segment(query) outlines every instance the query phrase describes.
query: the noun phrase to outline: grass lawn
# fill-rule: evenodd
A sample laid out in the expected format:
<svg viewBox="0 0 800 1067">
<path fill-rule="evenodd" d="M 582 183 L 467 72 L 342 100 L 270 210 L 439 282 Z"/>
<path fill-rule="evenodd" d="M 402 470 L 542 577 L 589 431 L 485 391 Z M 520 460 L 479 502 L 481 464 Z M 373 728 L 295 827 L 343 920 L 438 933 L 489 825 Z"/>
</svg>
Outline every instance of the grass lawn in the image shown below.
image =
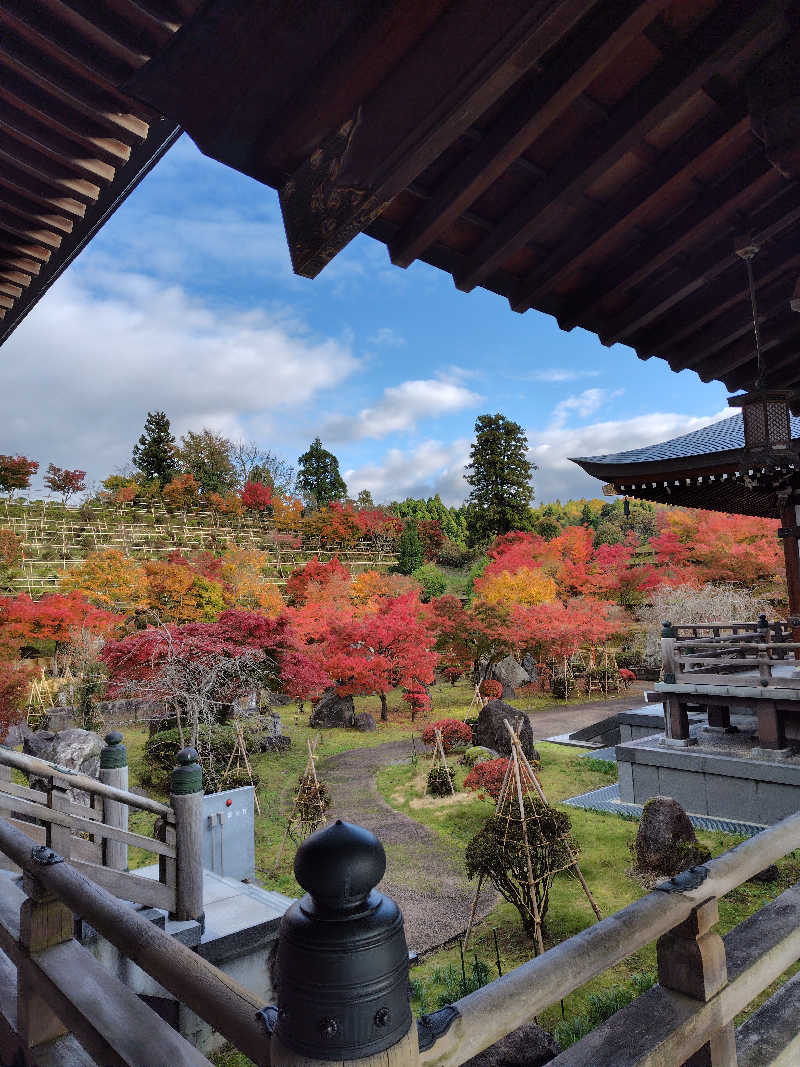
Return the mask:
<svg viewBox="0 0 800 1067">
<path fill-rule="evenodd" d="M 580 868 L 603 914 L 608 916 L 647 892 L 630 874 L 631 848 L 639 823 L 617 816 L 566 808 L 572 823 L 574 838 L 580 848 Z M 493 803 L 467 791 L 441 800 L 424 796 L 428 759 L 422 759 L 415 768 L 404 764 L 383 769 L 378 776 L 378 788 L 388 803 L 436 831 L 462 851 L 492 809 Z M 562 1040 L 571 1021 L 576 1022 L 597 1007 L 598 997 L 609 1003 L 623 992 L 629 998 L 655 976 L 655 944 L 634 955 L 564 999 L 563 1014 L 567 1025 L 559 1027 Z M 544 743 L 536 743 L 542 757 L 541 782 L 549 801 L 554 804 L 565 798 L 610 783 L 615 777 L 602 762 L 580 759 L 580 750 Z M 496 931 L 504 974 L 534 955 L 515 908 L 502 901 L 476 929 L 469 947 L 468 969 L 474 966 L 475 956 L 496 976 L 494 936 Z M 563 941 L 596 921 L 577 879 L 567 873 L 556 877 L 543 933 L 546 948 Z M 422 1012 L 438 1008 L 440 998 L 457 996 L 461 970 L 458 945 L 433 953 L 412 971 L 415 1012 Z M 794 853 L 779 863 L 781 875 L 777 884 L 745 884 L 720 901 L 720 932 L 724 933 L 800 878 L 800 853 Z M 700 831 L 698 837 L 716 856 L 738 844 L 741 838 L 721 833 Z M 551 1030 L 563 1021 L 561 1006 L 553 1006 L 538 1021 Z M 451 761 L 456 770 L 456 789 L 462 785 L 466 770 Z"/>
</svg>

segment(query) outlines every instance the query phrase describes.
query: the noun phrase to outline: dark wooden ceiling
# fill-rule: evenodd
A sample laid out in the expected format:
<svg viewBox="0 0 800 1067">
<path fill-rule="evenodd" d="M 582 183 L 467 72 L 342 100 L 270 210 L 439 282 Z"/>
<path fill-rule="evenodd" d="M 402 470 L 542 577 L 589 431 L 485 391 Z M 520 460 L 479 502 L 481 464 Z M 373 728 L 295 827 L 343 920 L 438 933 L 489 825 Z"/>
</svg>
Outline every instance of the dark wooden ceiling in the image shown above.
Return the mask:
<svg viewBox="0 0 800 1067">
<path fill-rule="evenodd" d="M 124 82 L 169 41 L 201 0 L 0 0 L 0 343 L 5 338 L 178 135 L 178 125 L 123 91 Z"/>
<path fill-rule="evenodd" d="M 607 344 L 622 340 L 645 358 L 655 355 L 735 389 L 751 384 L 755 372 L 750 304 L 736 242 L 743 233 L 761 246 L 755 265 L 768 382 L 800 386 L 800 319 L 790 304 L 800 270 L 800 72 L 797 0 L 336 0 L 209 0 L 179 29 L 193 4 L 187 0 L 13 0 L 0 0 L 1 19 L 19 23 L 23 6 L 54 19 L 45 56 L 49 65 L 60 55 L 67 75 L 105 100 L 103 114 L 117 115 L 121 91 L 139 132 L 159 114 L 186 129 L 204 152 L 279 190 L 294 269 L 312 278 L 360 231 L 386 242 L 392 261 L 404 268 L 418 258 L 449 272 L 464 292 L 480 285 L 504 295 L 518 313 L 533 308 L 554 315 L 563 328 L 585 327 Z M 105 180 L 96 172 L 75 174 L 73 158 L 69 178 L 97 188 Z M 84 47 L 79 60 L 63 47 L 67 28 Z M 53 125 L 64 100 L 55 98 L 43 110 Z M 96 7 L 104 10 L 104 23 L 87 32 Z M 85 205 L 88 194 L 69 188 L 69 199 Z M 92 148 L 106 136 L 95 127 Z"/>
</svg>

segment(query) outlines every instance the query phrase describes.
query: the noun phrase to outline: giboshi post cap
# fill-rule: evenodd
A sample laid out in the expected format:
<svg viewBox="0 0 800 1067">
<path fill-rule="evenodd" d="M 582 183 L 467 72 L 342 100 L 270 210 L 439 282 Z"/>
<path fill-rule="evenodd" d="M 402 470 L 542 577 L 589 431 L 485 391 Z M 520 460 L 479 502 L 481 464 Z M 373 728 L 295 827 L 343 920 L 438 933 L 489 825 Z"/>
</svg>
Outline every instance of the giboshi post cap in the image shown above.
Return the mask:
<svg viewBox="0 0 800 1067">
<path fill-rule="evenodd" d="M 179 765 L 187 766 L 195 764 L 198 762 L 199 757 L 196 749 L 190 746 L 184 748 L 179 751 L 176 758 Z"/>
<path fill-rule="evenodd" d="M 117 729 L 106 734 L 104 740 L 108 746 L 112 746 L 119 745 L 123 740 L 123 734 Z"/>
<path fill-rule="evenodd" d="M 367 829 L 341 820 L 317 831 L 306 839 L 297 850 L 294 863 L 294 871 L 297 881 L 311 896 L 316 903 L 330 910 L 349 910 L 365 902 L 371 891 L 380 881 L 386 869 L 386 857 L 384 849 L 377 837 Z"/>
</svg>

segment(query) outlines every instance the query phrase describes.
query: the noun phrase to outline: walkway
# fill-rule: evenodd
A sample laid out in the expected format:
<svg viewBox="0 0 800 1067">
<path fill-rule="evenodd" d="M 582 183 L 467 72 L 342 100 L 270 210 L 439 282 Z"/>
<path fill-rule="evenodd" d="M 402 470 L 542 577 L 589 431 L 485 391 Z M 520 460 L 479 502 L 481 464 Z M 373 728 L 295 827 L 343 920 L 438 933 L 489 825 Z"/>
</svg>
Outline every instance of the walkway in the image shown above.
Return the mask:
<svg viewBox="0 0 800 1067">
<path fill-rule="evenodd" d="M 357 823 L 371 830 L 379 837 L 387 852 L 387 872 L 380 888 L 397 902 L 403 912 L 408 943 L 412 951 L 422 952 L 455 937 L 466 928 L 475 887 L 465 876 L 461 852 L 423 825 L 390 807 L 377 792 L 376 775 L 384 767 L 408 759 L 411 754 L 410 742 L 400 741 L 345 752 L 322 761 L 319 770 L 331 792 L 333 804 L 328 816 Z M 490 890 L 482 893 L 480 913 L 485 914 L 494 906 L 495 896 Z"/>
<path fill-rule="evenodd" d="M 384 845 L 387 855 L 387 872 L 380 888 L 397 901 L 404 914 L 409 949 L 422 952 L 456 936 L 466 928 L 475 886 L 465 878 L 462 853 L 425 826 L 392 808 L 377 791 L 376 776 L 382 768 L 408 759 L 411 754 L 410 742 L 398 741 L 367 748 L 351 750 L 326 759 L 320 764 L 319 771 L 331 791 L 332 805 L 329 815 L 362 825 L 375 833 Z M 536 740 L 573 731 L 621 711 L 643 705 L 642 686 L 618 699 L 575 706 L 556 706 L 530 714 Z M 495 903 L 495 894 L 484 891 L 478 914 L 486 914 Z"/>
</svg>

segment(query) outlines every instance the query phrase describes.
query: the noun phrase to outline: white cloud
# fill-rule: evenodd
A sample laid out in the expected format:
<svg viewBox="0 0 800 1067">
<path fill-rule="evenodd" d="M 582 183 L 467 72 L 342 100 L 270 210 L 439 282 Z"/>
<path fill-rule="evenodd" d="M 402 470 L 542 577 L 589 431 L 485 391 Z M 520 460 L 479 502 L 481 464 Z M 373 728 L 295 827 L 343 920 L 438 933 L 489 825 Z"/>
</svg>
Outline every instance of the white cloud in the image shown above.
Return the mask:
<svg viewBox="0 0 800 1067">
<path fill-rule="evenodd" d="M 213 308 L 176 286 L 166 287 L 152 279 L 131 273 L 106 276 L 104 291 L 91 288 L 72 271 L 57 282 L 48 295 L 5 345 L 0 363 L 0 413 L 5 451 L 23 451 L 41 462 L 88 469 L 91 478 L 101 477 L 128 459 L 148 410 L 165 409 L 177 434 L 205 425 L 232 435 L 247 436 L 251 424 L 263 424 L 276 414 L 304 410 L 321 392 L 341 385 L 360 365 L 347 344 L 339 340 L 314 338 L 291 314 Z"/>
<path fill-rule="evenodd" d="M 376 501 L 401 500 L 408 496 L 427 497 L 438 493 L 447 505 L 460 505 L 465 498 L 467 487 L 463 479 L 464 468 L 469 458 L 470 441 L 459 439 L 449 444 L 434 440 L 425 441 L 412 451 L 392 449 L 387 452 L 382 462 L 345 471 L 344 475 L 350 495 L 356 495 L 361 489 L 368 489 Z"/>
<path fill-rule="evenodd" d="M 420 419 L 453 414 L 478 403 L 483 398 L 458 383 L 439 379 L 407 380 L 397 386 L 387 387 L 375 405 L 363 408 L 355 416 L 331 415 L 323 425 L 323 433 L 326 438 L 339 442 L 384 437 L 388 434 L 413 428 Z"/>
<path fill-rule="evenodd" d="M 532 428 L 526 430 L 530 446 L 529 457 L 540 467 L 534 476 L 537 502 L 586 496 L 593 497 L 600 495 L 601 483 L 581 470 L 567 457 L 609 454 L 663 441 L 692 431 L 729 416 L 731 412 L 727 409 L 712 415 L 699 417 L 670 413 L 653 413 L 620 420 L 604 421 L 578 427 L 552 424 L 544 430 Z"/>
<path fill-rule="evenodd" d="M 583 419 L 596 411 L 608 401 L 621 395 L 624 390 L 620 389 L 612 391 L 601 388 L 589 388 L 578 394 L 571 395 L 558 403 L 553 410 L 552 417 L 552 427 L 563 427 L 572 411 Z"/>
<path fill-rule="evenodd" d="M 595 377 L 599 376 L 601 372 L 598 370 L 574 370 L 558 368 L 545 368 L 523 376 L 529 379 L 541 382 L 552 383 L 562 383 L 574 381 L 584 378 Z"/>
<path fill-rule="evenodd" d="M 400 335 L 390 327 L 381 327 L 372 335 L 368 339 L 368 343 L 378 346 L 389 347 L 393 348 L 402 347 L 406 344 L 405 338 Z"/>
</svg>

